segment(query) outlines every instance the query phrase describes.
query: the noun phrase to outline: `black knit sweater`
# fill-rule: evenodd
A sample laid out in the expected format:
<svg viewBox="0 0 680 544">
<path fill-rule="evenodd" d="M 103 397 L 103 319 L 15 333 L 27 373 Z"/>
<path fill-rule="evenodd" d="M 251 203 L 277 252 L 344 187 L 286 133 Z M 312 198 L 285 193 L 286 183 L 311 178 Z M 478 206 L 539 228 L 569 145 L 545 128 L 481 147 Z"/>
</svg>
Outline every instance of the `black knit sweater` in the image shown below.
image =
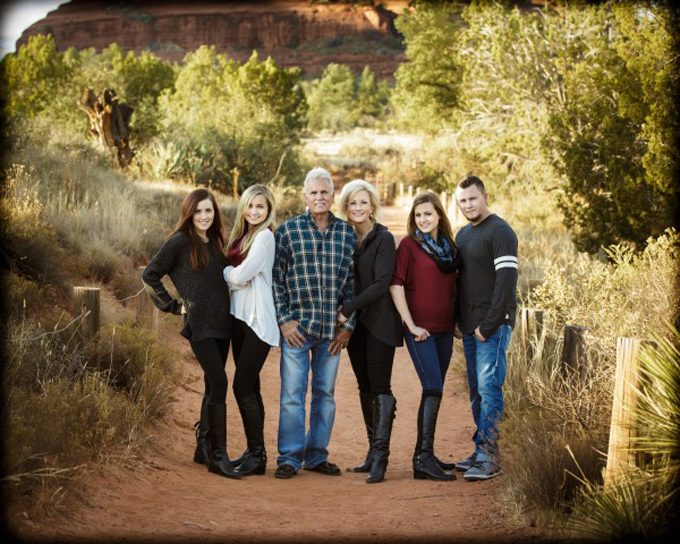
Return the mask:
<svg viewBox="0 0 680 544">
<path fill-rule="evenodd" d="M 211 258 L 207 265 L 199 266 L 198 271 L 192 268 L 189 238 L 182 232 L 170 236 L 146 267 L 142 275 L 144 286 L 157 307 L 162 311 L 180 315 L 182 304 L 185 309 L 184 326 L 180 333 L 189 340 L 198 341 L 208 338 L 231 338 L 232 320 L 228 287 L 223 277 L 223 270 L 226 265 L 225 256 L 212 244 L 206 244 Z M 166 274 L 170 277 L 182 301 L 174 300 L 161 281 Z"/>
</svg>

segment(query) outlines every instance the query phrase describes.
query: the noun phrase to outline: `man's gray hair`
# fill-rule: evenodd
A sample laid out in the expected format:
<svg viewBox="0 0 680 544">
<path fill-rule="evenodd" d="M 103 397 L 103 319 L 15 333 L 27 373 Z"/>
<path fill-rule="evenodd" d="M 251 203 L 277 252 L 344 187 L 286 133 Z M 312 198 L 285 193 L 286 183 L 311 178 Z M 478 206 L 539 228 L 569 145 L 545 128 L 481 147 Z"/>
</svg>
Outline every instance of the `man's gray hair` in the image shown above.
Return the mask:
<svg viewBox="0 0 680 544">
<path fill-rule="evenodd" d="M 304 193 L 307 193 L 309 181 L 315 179 L 324 179 L 328 181 L 331 188 L 331 192 L 334 192 L 334 188 L 332 178 L 330 173 L 326 169 L 319 167 L 314 168 L 308 172 L 304 181 L 304 185 L 303 187 Z"/>
</svg>

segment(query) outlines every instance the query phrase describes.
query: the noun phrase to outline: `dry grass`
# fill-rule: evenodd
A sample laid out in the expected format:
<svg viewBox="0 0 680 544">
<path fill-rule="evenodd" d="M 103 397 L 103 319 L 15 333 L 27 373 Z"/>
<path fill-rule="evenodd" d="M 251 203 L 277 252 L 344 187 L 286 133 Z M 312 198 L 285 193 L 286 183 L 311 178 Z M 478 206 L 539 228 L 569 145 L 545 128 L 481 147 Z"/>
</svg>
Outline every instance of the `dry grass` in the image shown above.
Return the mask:
<svg viewBox="0 0 680 544">
<path fill-rule="evenodd" d="M 585 485 L 595 489 L 601 481 L 601 470 L 604 466 L 609 434 L 617 337 L 634 337 L 649 338 L 667 329 L 665 324 L 677 318 L 678 277 L 680 270 L 679 235 L 673 231 L 650 242 L 642 255 L 623 247 L 610 248 L 611 263 L 580 254 L 572 265 L 556 264 L 548 266 L 544 282 L 532 292 L 526 303 L 545 310 L 543 335 L 533 341 L 533 357 L 527 357 L 522 350 L 518 331 L 511 343 L 505 388 L 506 416 L 501 435 L 501 447 L 505 476 L 503 486 L 506 507 L 525 521 L 558 526 L 565 524 Z M 587 326 L 586 347 L 588 359 L 587 377 L 583 382 L 563 368 L 561 358 L 564 324 Z"/>
</svg>

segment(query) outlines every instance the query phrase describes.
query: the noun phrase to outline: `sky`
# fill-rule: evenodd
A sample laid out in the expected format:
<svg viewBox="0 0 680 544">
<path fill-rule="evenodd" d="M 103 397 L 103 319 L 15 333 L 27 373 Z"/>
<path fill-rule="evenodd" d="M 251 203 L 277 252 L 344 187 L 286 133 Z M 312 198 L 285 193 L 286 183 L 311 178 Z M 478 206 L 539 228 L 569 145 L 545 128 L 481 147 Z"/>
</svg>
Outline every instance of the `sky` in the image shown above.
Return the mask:
<svg viewBox="0 0 680 544">
<path fill-rule="evenodd" d="M 13 1 L 7 1 L 0 4 L 0 58 L 10 52 L 15 52 L 15 42 L 20 37 L 23 30 L 35 22 L 45 17 L 48 12 L 57 8 L 60 4 L 67 3 L 68 0 L 17 0 Z"/>
</svg>

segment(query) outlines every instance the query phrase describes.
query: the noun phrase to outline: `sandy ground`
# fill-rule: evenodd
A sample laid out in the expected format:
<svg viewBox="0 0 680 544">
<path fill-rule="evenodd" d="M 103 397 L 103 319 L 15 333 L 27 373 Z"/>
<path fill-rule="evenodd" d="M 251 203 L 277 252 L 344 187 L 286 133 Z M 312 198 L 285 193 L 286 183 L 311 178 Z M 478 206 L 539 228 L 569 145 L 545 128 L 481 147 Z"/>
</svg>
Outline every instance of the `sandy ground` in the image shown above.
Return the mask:
<svg viewBox="0 0 680 544">
<path fill-rule="evenodd" d="M 178 334 L 179 324 L 166 321 L 162 329 L 164 340 L 180 349 L 183 378 L 174 395 L 172 407 L 167 417 L 152 429 L 153 438 L 141 454 L 144 467 L 93 476 L 81 508 L 68 520 L 56 521 L 39 531 L 42 537 L 64 541 L 167 542 L 202 541 L 274 542 L 355 541 L 388 542 L 408 541 L 495 542 L 545 541 L 538 529 L 516 526 L 501 513 L 498 492 L 502 477 L 486 482 L 469 483 L 461 479 L 447 483 L 413 480 L 411 462 L 416 435 L 416 417 L 421 388 L 405 347 L 397 349 L 393 377 L 393 390 L 398 402 L 393 434 L 390 462 L 385 482 L 375 485 L 365 484 L 365 475 L 343 472 L 341 476 L 331 477 L 303 470 L 291 480 L 274 479 L 279 395 L 279 349 L 272 349 L 261 375 L 266 408 L 265 437 L 270 461 L 265 475 L 232 480 L 208 473 L 205 467 L 192 462 L 194 443 L 193 423 L 197 418 L 202 391 L 202 373 L 187 344 Z M 356 383 L 346 352 L 342 353 L 336 390 L 337 414 L 330 447 L 330 460 L 344 469 L 362 462 L 367 446 Z M 445 461 L 460 460 L 471 452 L 473 426 L 465 383 L 460 371 L 461 345 L 456 341 L 452 369 L 447 378 L 436 440 L 436 454 Z M 228 396 L 228 448 L 230 456 L 237 457 L 245 447 L 245 438 L 232 392 Z M 386 223 L 396 229 L 403 223 L 403 211 L 388 210 Z M 231 355 L 227 366 L 230 382 L 234 368 Z"/>
</svg>

